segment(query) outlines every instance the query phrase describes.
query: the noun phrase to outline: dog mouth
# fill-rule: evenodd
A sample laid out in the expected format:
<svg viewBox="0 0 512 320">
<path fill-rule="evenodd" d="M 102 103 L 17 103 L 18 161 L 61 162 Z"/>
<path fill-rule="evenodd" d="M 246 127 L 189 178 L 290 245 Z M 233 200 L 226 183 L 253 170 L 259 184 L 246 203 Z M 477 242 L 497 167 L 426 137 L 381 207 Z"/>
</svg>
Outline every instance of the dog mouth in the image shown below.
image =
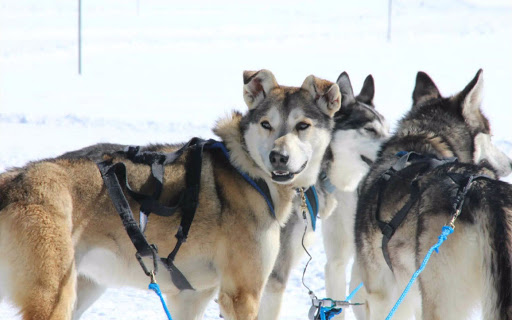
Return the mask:
<svg viewBox="0 0 512 320">
<path fill-rule="evenodd" d="M 302 172 L 305 168 L 307 164 L 307 160 L 301 167 L 298 171 L 294 172 L 287 171 L 283 170 L 276 170 L 272 171 L 272 180 L 278 182 L 286 182 L 291 180 L 295 177 L 294 176 Z"/>
</svg>

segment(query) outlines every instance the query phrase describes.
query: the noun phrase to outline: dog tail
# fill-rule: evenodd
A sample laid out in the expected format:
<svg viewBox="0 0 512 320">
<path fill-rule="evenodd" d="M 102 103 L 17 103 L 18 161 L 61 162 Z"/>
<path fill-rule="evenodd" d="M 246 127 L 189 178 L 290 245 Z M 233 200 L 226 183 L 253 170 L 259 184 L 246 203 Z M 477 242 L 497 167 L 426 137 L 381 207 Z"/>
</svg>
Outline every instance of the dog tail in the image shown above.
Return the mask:
<svg viewBox="0 0 512 320">
<path fill-rule="evenodd" d="M 478 196 L 480 204 L 474 202 L 473 208 L 479 208 L 477 216 L 483 233 L 488 241 L 483 241 L 484 263 L 483 261 L 485 282 L 484 302 L 483 309 L 484 319 L 493 319 L 512 320 L 512 185 L 499 181 L 487 181 L 485 188 L 481 188 L 482 193 Z"/>
</svg>

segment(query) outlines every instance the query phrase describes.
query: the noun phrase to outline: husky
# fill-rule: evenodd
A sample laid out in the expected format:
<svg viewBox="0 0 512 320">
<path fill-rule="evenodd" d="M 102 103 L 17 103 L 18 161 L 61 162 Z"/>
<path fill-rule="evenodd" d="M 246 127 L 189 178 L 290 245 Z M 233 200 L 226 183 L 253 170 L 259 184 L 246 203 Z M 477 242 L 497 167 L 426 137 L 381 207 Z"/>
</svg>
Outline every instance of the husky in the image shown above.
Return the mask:
<svg viewBox="0 0 512 320">
<path fill-rule="evenodd" d="M 244 71 L 243 96 L 249 110 L 244 114 L 236 112 L 218 121 L 214 131 L 229 151 L 229 161 L 220 150 L 204 150 L 198 205 L 188 238 L 175 257 L 174 264 L 184 275 L 195 290 L 180 290 L 173 284 L 170 274 L 162 267 L 156 276 L 174 319 L 201 319 L 208 302 L 217 294 L 221 313 L 227 319 L 256 319 L 261 295 L 278 253 L 280 228 L 289 219 L 296 188 L 305 188 L 315 183 L 325 151 L 330 141 L 334 115 L 340 106 L 341 95 L 337 84 L 311 76 L 307 77 L 301 87 L 280 86 L 270 70 Z M 149 166 L 132 162 L 117 153 L 119 145 L 101 144 L 66 154 L 58 158 L 32 162 L 21 168 L 14 168 L 0 176 L 0 292 L 11 299 L 20 309 L 23 319 L 77 319 L 109 286 L 129 286 L 146 289 L 149 281 L 134 256 L 136 252 L 107 192 L 96 163 L 98 156 L 114 163 L 123 162 L 126 167 L 126 178 L 133 191 L 149 194 L 155 183 L 150 178 Z M 170 217 L 151 215 L 145 232 L 148 242 L 157 244 L 160 253 L 170 253 L 178 240 L 173 236 L 178 228 L 181 214 L 179 209 L 177 214 Z M 166 167 L 160 203 L 174 203 L 184 186 L 185 164 L 189 151 L 185 150 L 182 156 Z M 254 179 L 261 179 L 266 183 L 274 206 L 275 217 L 262 195 L 244 179 L 240 172 Z M 140 149 L 155 152 L 172 152 L 181 147 L 172 145 L 152 145 Z M 127 197 L 135 218 L 139 218 L 137 201 Z"/>
<path fill-rule="evenodd" d="M 387 316 L 413 274 L 419 267 L 431 247 L 436 244 L 444 226 L 453 223 L 454 231 L 441 246 L 438 254 L 433 253 L 428 264 L 395 314 L 394 319 L 468 319 L 476 307 L 482 306 L 481 320 L 512 319 L 512 186 L 497 179 L 511 173 L 512 161 L 491 143 L 490 123 L 480 109 L 482 99 L 483 73 L 480 69 L 474 78 L 461 92 L 450 97 L 443 97 L 430 77 L 422 71 L 417 74 L 412 108 L 399 123 L 395 134 L 383 145 L 378 158 L 361 184 L 355 224 L 356 254 L 352 287 L 363 280 L 366 290 L 361 298 L 365 305 L 357 315 L 358 319 L 382 319 Z M 403 209 L 407 213 L 401 223 L 390 234 L 391 220 Z"/>
<path fill-rule="evenodd" d="M 342 95 L 341 109 L 334 115 L 335 124 L 332 135 L 332 139 L 322 162 L 322 169 L 316 184 L 319 206 L 319 216 L 322 220 L 322 233 L 327 259 L 325 270 L 326 296 L 340 301 L 346 299 L 346 282 L 345 270 L 354 253 L 354 240 L 353 229 L 357 197 L 357 186 L 375 159 L 380 146 L 389 135 L 389 127 L 383 116 L 376 110 L 373 102 L 375 90 L 372 74 L 367 76 L 359 94 L 355 97 L 348 73 L 344 72 L 338 77 L 337 83 Z M 291 269 L 297 265 L 304 252 L 302 245 L 303 235 L 306 248 L 312 244 L 314 237 L 311 215 L 306 215 L 307 223 L 306 234 L 300 207 L 299 199 L 295 199 L 294 212 L 285 226 L 281 229 L 280 248 L 276 263 L 267 283 L 260 308 L 258 319 L 278 319 L 283 295 Z"/>
</svg>

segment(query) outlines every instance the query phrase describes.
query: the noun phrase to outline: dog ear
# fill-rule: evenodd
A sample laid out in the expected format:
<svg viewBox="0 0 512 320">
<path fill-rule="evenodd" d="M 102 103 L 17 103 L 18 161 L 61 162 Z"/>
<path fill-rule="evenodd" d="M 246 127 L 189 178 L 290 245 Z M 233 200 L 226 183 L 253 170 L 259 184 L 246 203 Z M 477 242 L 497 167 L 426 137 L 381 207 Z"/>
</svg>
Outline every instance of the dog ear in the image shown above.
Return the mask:
<svg viewBox="0 0 512 320">
<path fill-rule="evenodd" d="M 420 71 L 417 75 L 416 80 L 416 84 L 413 93 L 413 106 L 417 105 L 426 101 L 433 99 L 441 98 L 440 92 L 430 77 L 425 73 Z"/>
<path fill-rule="evenodd" d="M 374 80 L 371 74 L 366 77 L 366 78 L 360 93 L 359 94 L 356 98 L 356 100 L 360 101 L 368 105 L 373 106 L 373 100 L 375 91 L 374 84 Z"/>
<path fill-rule="evenodd" d="M 482 101 L 483 81 L 483 70 L 479 69 L 472 81 L 454 98 L 459 102 L 463 117 L 468 125 L 472 128 L 480 128 L 485 121 L 480 111 L 481 101 Z"/>
<path fill-rule="evenodd" d="M 273 74 L 268 70 L 263 69 L 259 71 L 243 71 L 243 79 L 244 83 L 243 92 L 244 99 L 246 103 L 250 110 L 256 107 L 261 100 L 265 98 L 272 89 L 278 87 L 278 84 Z"/>
<path fill-rule="evenodd" d="M 340 109 L 340 104 L 342 99 L 338 85 L 326 80 L 320 79 L 310 74 L 304 81 L 301 88 L 307 91 L 311 94 L 315 101 L 318 107 L 326 114 L 331 117 Z"/>
<path fill-rule="evenodd" d="M 473 160 L 475 164 L 485 161 L 495 170 L 498 176 L 503 177 L 509 175 L 512 171 L 512 160 L 504 153 L 495 146 L 491 141 L 491 135 L 483 133 L 478 133 L 474 139 L 474 149 Z"/>
<path fill-rule="evenodd" d="M 350 79 L 347 73 L 344 71 L 338 78 L 336 82 L 339 87 L 341 95 L 342 95 L 342 100 L 341 104 L 344 108 L 345 107 L 353 103 L 355 103 L 355 99 Z"/>
</svg>

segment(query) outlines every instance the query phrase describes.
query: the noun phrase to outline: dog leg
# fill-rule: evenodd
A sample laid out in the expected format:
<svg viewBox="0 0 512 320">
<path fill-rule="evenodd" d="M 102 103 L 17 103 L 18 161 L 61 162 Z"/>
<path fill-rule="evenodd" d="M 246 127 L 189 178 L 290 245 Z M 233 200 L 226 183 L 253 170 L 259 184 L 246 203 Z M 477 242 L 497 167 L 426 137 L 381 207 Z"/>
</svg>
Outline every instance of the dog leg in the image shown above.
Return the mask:
<svg viewBox="0 0 512 320">
<path fill-rule="evenodd" d="M 257 318 L 261 295 L 267 280 L 271 272 L 277 257 L 279 245 L 280 231 L 279 225 L 273 224 L 270 229 L 248 237 L 247 241 L 240 241 L 240 238 L 236 239 L 226 239 L 227 243 L 223 246 L 227 249 L 222 256 L 218 256 L 221 279 L 221 283 L 219 295 L 219 304 L 222 314 L 226 320 L 256 320 Z"/>
<path fill-rule="evenodd" d="M 209 289 L 200 291 L 185 290 L 175 295 L 167 294 L 167 300 L 170 314 L 174 320 L 202 320 L 204 312 L 208 304 L 213 298 L 218 288 Z"/>
<path fill-rule="evenodd" d="M 100 285 L 94 281 L 82 275 L 79 274 L 77 284 L 77 301 L 74 313 L 73 314 L 73 320 L 78 320 L 87 309 L 106 291 L 106 287 Z"/>
<path fill-rule="evenodd" d="M 338 201 L 338 206 L 329 218 L 322 222 L 322 232 L 327 261 L 325 267 L 326 292 L 328 297 L 338 300 L 342 300 L 346 298 L 346 287 L 347 283 L 346 276 L 346 268 L 350 261 L 354 253 L 354 241 L 353 236 L 355 205 L 355 195 L 351 192 L 339 192 Z"/>
<path fill-rule="evenodd" d="M 358 320 L 366 319 L 367 320 L 381 320 L 387 316 L 398 299 L 404 286 L 397 284 L 395 277 L 384 261 L 372 261 L 372 265 L 366 265 L 366 267 L 361 267 L 356 258 L 353 269 L 353 287 L 357 286 L 360 282 L 358 278 L 360 274 L 366 290 L 356 296 L 357 302 L 364 302 L 365 316 L 361 317 L 362 312 L 358 311 L 356 314 Z M 393 318 L 394 320 L 401 319 L 411 319 L 415 316 L 411 301 L 418 292 L 416 284 L 411 292 L 397 310 Z M 359 301 L 360 295 L 365 295 L 365 301 Z M 355 281 L 359 281 L 356 285 Z"/>
<path fill-rule="evenodd" d="M 338 205 L 332 214 L 322 224 L 322 232 L 324 245 L 327 261 L 325 267 L 325 280 L 327 297 L 337 300 L 344 300 L 346 297 L 346 289 L 347 283 L 346 270 L 351 258 L 353 257 L 355 248 L 353 232 L 356 201 L 356 196 L 354 192 L 338 192 L 337 199 Z M 344 314 L 343 312 L 334 319 L 344 319 Z"/>
<path fill-rule="evenodd" d="M 266 320 L 279 319 L 280 310 L 283 296 L 292 267 L 297 264 L 298 260 L 303 256 L 303 250 L 301 243 L 304 227 L 303 223 L 295 212 L 290 218 L 286 225 L 281 229 L 280 236 L 280 246 L 278 255 L 271 274 L 266 285 L 260 305 L 258 320 Z"/>
<path fill-rule="evenodd" d="M 495 292 L 485 290 L 483 285 L 484 281 L 482 270 L 483 250 L 479 246 L 484 242 L 475 240 L 480 236 L 475 225 L 464 225 L 460 221 L 455 230 L 439 249 L 439 254 L 433 254 L 427 266 L 419 278 L 421 285 L 422 298 L 423 320 L 444 319 L 442 320 L 469 319 L 472 311 L 478 307 L 485 299 L 489 299 Z M 422 234 L 420 238 L 419 256 L 422 257 L 430 247 L 432 243 L 436 243 L 436 232 L 426 232 Z M 481 319 L 507 319 L 494 315 L 482 315 Z M 428 226 L 427 230 L 435 230 L 433 226 Z M 438 230 L 441 222 L 436 221 Z M 483 301 L 482 292 L 486 292 Z"/>
<path fill-rule="evenodd" d="M 219 295 L 219 304 L 221 309 L 221 313 L 226 320 L 256 320 L 259 304 L 259 294 L 258 290 L 247 290 L 241 289 L 237 290 L 233 293 L 229 292 L 229 293 L 221 288 L 221 291 Z"/>
<path fill-rule="evenodd" d="M 267 283 L 265 289 L 263 296 L 261 300 L 260 307 L 258 315 L 258 320 L 266 320 L 279 319 L 280 310 L 281 308 L 282 300 L 291 266 L 286 270 L 274 270 L 269 278 Z"/>
<path fill-rule="evenodd" d="M 354 266 L 352 269 L 351 279 L 350 282 L 349 291 L 352 292 L 362 281 L 362 279 L 358 268 L 356 268 L 354 261 Z M 355 295 L 351 302 L 357 302 L 359 303 L 367 301 L 367 293 L 364 285 Z M 366 305 L 361 306 L 356 306 L 352 307 L 352 311 L 358 320 L 365 320 L 365 312 Z"/>
</svg>

